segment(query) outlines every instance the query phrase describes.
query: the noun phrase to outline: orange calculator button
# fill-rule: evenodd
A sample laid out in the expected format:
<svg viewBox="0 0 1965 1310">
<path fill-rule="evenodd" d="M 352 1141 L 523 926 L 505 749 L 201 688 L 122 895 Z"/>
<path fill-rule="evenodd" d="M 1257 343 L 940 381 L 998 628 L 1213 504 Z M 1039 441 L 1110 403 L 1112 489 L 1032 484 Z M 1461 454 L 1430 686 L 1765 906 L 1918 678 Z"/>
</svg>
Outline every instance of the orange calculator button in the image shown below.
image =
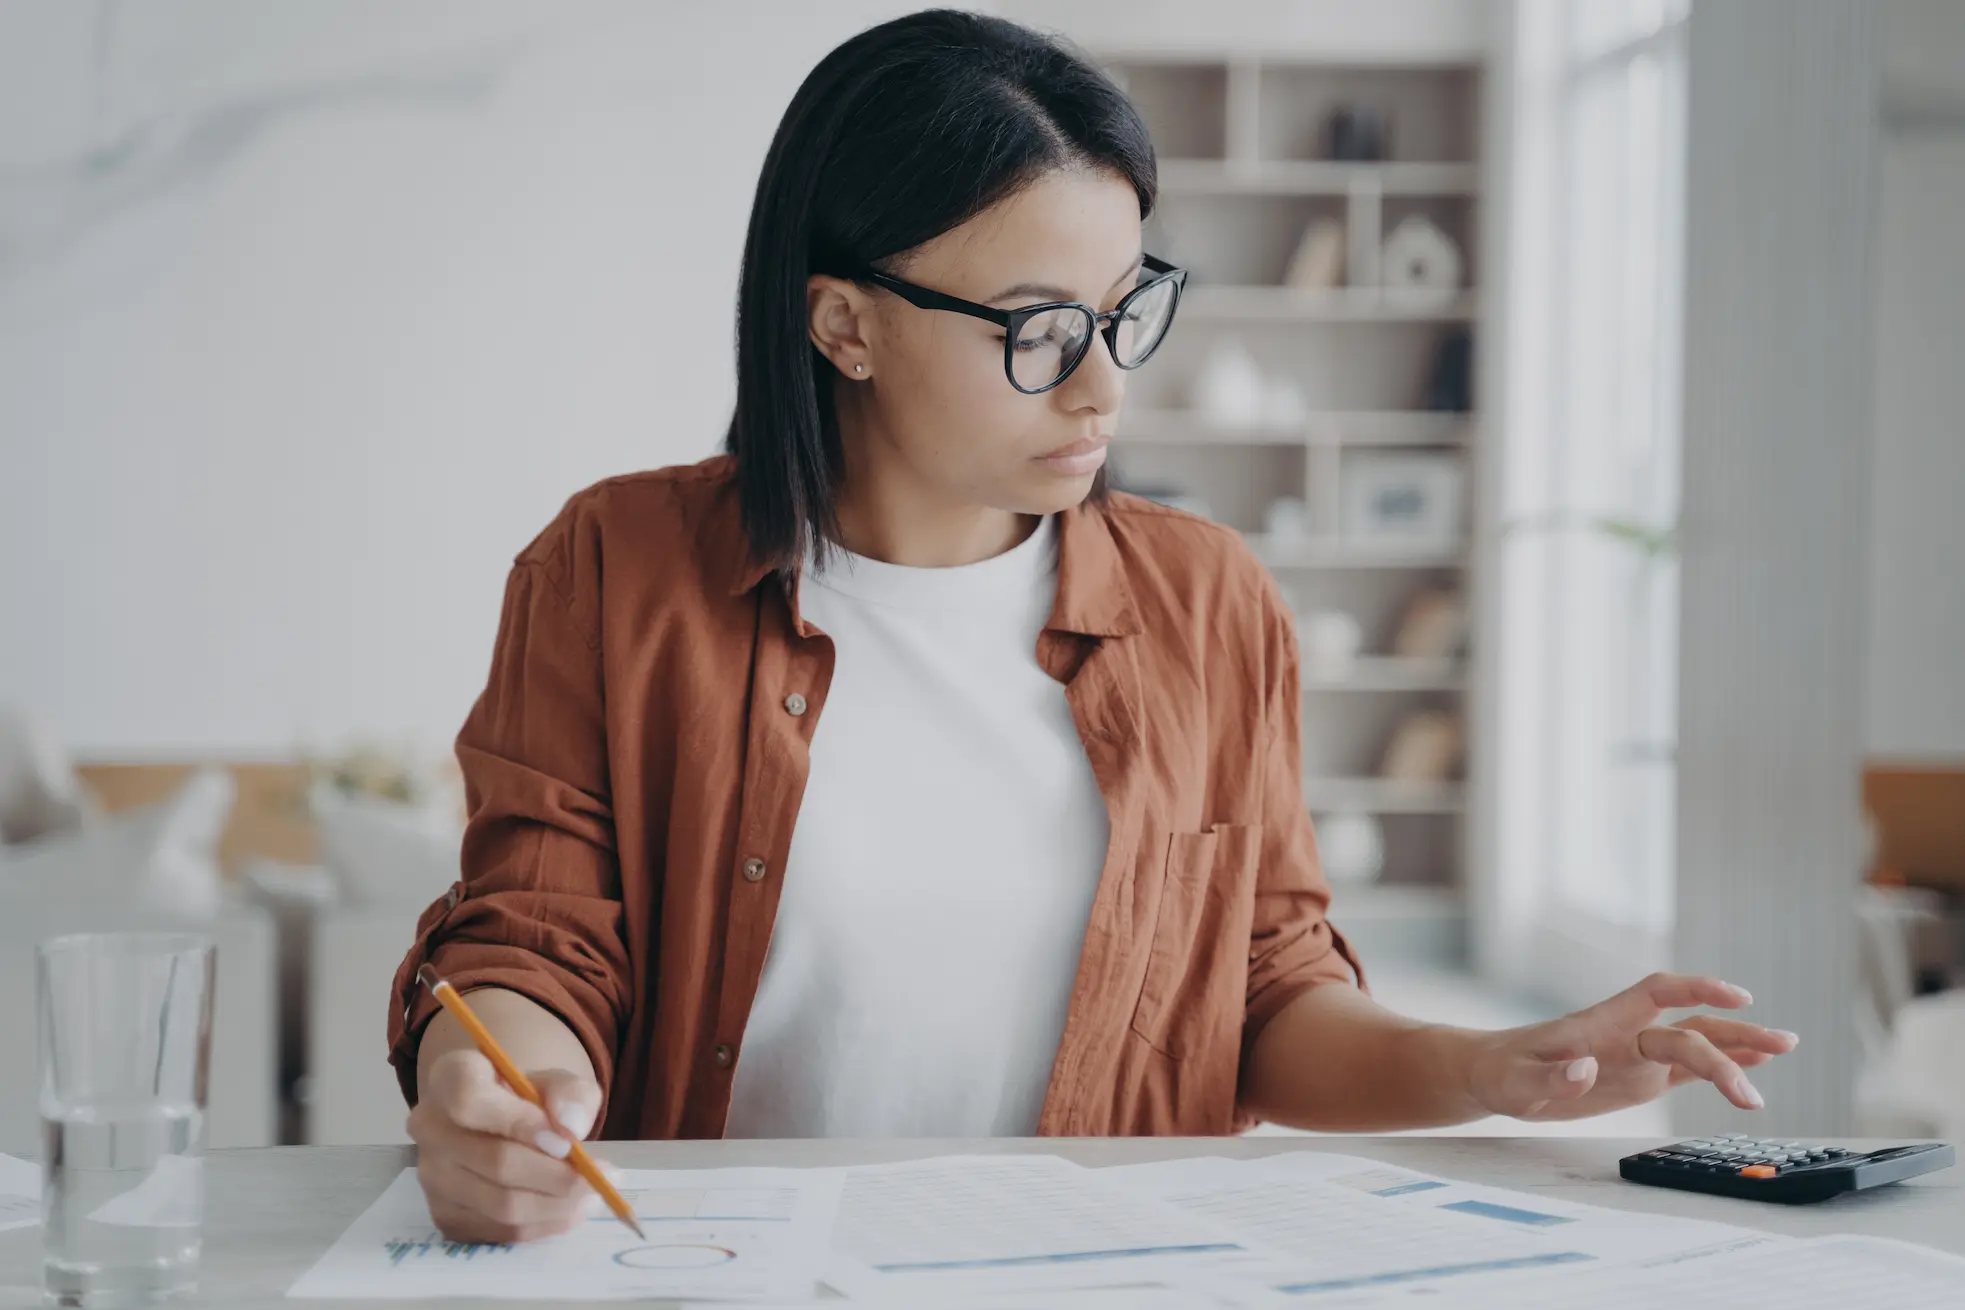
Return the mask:
<svg viewBox="0 0 1965 1310">
<path fill-rule="evenodd" d="M 1776 1177 L 1777 1169 L 1771 1165 L 1759 1164 L 1744 1167 L 1740 1171 L 1742 1176 L 1762 1179 Z"/>
</svg>

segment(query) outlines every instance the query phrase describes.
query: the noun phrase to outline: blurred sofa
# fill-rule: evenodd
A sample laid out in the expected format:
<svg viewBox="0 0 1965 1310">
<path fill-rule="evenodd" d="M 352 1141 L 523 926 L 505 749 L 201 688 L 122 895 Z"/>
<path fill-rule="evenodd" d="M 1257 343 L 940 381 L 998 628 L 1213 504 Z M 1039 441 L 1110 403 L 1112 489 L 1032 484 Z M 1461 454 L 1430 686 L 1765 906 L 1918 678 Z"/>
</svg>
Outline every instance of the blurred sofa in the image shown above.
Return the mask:
<svg viewBox="0 0 1965 1310">
<path fill-rule="evenodd" d="M 0 1048 L 17 1054 L 0 1066 L 0 1151 L 35 1157 L 40 1149 L 36 944 L 52 936 L 91 931 L 196 931 L 211 936 L 217 952 L 207 1144 L 214 1146 L 266 1145 L 278 1140 L 278 1099 L 275 1074 L 277 942 L 271 916 L 227 887 L 219 868 L 218 845 L 235 803 L 236 787 L 223 770 L 187 770 L 169 796 L 119 813 L 107 812 L 57 747 L 19 712 L 0 709 L 0 949 Z"/>
</svg>

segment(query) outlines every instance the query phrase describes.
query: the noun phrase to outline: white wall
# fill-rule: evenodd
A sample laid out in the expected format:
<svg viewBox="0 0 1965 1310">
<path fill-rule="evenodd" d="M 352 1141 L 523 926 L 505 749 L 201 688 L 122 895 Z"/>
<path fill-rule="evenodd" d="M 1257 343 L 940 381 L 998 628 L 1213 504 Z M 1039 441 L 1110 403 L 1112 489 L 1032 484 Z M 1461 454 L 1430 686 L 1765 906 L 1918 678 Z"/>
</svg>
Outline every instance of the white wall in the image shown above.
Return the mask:
<svg viewBox="0 0 1965 1310">
<path fill-rule="evenodd" d="M 1872 754 L 1891 757 L 1965 756 L 1965 459 L 1965 190 L 1965 6 L 1954 0 L 1891 0 L 1883 30 L 1883 127 L 1877 242 L 1875 417 L 1866 745 Z"/>
<path fill-rule="evenodd" d="M 1863 754 L 1869 492 L 1874 209 L 1879 58 L 1875 10 L 1839 0 L 1733 0 L 1692 6 L 1689 32 L 1683 491 L 1677 783 L 1676 968 L 1726 977 L 1758 995 L 1755 1020 L 1804 1034 L 1798 1051 L 1754 1075 L 1769 1104 L 1764 1116 L 1733 1110 L 1716 1096 L 1676 1101 L 1673 1130 L 1832 1134 L 1849 1131 L 1857 1051 L 1849 1001 L 1855 992 L 1850 900 L 1864 857 L 1857 781 Z"/>
<path fill-rule="evenodd" d="M 729 416 L 734 281 L 756 172 L 784 104 L 815 60 L 855 29 L 913 7 L 902 0 L 662 0 L 476 0 L 470 5 L 361 0 L 190 0 L 136 7 L 43 1 L 0 6 L 0 699 L 29 703 L 80 751 L 121 756 L 197 750 L 274 753 L 360 734 L 445 745 L 482 682 L 506 564 L 572 491 L 601 475 L 708 455 Z"/>
<path fill-rule="evenodd" d="M 1300 53 L 1334 61 L 1404 63 L 1452 62 L 1481 57 L 1487 51 L 1492 7 L 1488 0 L 999 0 L 998 13 L 1039 28 L 1060 31 L 1086 47 L 1105 52 L 1175 52 L 1198 49 L 1216 52 Z"/>
</svg>

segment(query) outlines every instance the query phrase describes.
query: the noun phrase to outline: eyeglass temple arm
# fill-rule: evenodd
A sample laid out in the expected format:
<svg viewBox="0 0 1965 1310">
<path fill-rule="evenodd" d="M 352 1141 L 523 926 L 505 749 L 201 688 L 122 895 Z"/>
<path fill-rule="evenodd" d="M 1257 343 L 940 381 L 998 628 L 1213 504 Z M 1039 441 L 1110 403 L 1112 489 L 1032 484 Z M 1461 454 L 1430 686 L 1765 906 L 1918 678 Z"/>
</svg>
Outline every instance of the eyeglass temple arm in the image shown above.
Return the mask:
<svg viewBox="0 0 1965 1310">
<path fill-rule="evenodd" d="M 1013 321 L 1011 312 L 982 305 L 925 288 L 875 272 L 869 275 L 869 280 L 901 297 L 918 308 L 942 310 L 961 313 L 1005 327 Z"/>
</svg>

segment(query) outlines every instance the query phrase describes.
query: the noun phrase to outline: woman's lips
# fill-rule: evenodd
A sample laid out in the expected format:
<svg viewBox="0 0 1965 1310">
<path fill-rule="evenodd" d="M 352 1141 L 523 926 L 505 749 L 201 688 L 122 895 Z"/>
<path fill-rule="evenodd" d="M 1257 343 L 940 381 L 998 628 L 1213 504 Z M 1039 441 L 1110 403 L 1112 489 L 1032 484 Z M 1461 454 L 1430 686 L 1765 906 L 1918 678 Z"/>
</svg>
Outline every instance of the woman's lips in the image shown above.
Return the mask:
<svg viewBox="0 0 1965 1310">
<path fill-rule="evenodd" d="M 1094 473 L 1105 464 L 1110 439 L 1107 435 L 1078 440 L 1038 458 L 1052 472 L 1065 476 L 1081 476 Z"/>
</svg>

